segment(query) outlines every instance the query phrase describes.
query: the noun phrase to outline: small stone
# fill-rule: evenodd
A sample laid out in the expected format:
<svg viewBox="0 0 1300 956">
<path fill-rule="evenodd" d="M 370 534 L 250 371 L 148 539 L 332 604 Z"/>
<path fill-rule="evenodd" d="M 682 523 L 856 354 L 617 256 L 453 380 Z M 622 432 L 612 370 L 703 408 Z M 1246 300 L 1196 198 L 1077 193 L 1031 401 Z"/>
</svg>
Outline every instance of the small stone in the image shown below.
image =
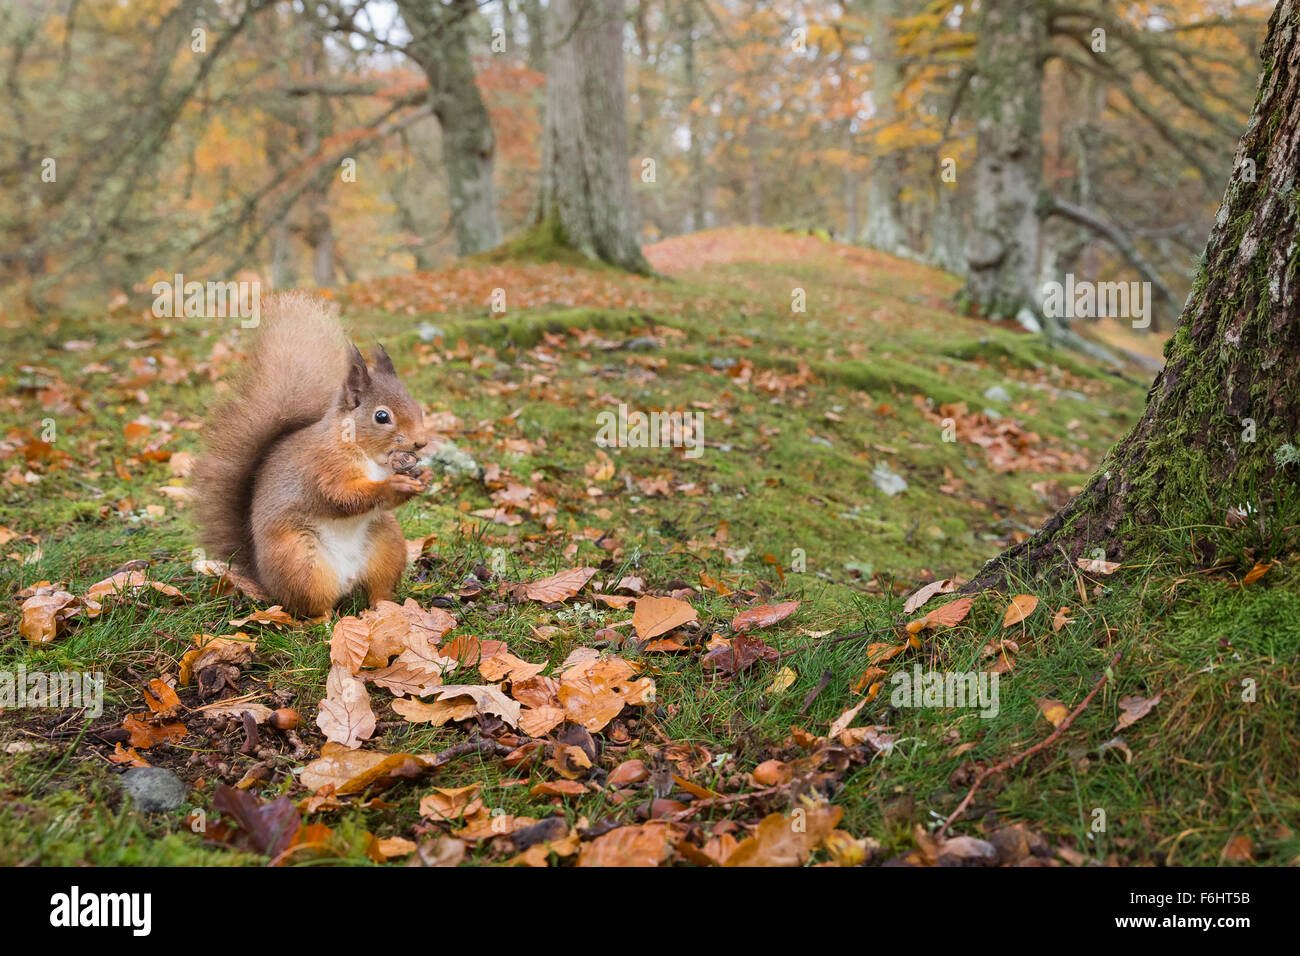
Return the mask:
<svg viewBox="0 0 1300 956">
<path fill-rule="evenodd" d="M 423 342 L 430 343 L 445 337 L 444 331 L 439 327 L 425 321 L 418 327 L 417 333 Z"/>
<path fill-rule="evenodd" d="M 872 481 L 879 490 L 891 497 L 907 489 L 908 483 L 903 477 L 892 471 L 887 463 L 881 462 L 873 470 L 871 474 Z"/>
<path fill-rule="evenodd" d="M 715 357 L 710 361 L 710 365 L 714 370 L 725 371 L 734 367 L 737 365 L 737 360 L 733 357 L 728 356 L 724 357 Z"/>
<path fill-rule="evenodd" d="M 999 385 L 994 385 L 987 388 L 983 394 L 984 399 L 988 401 L 1004 403 L 1010 403 L 1011 397 L 1007 390 L 1003 387 Z"/>
<path fill-rule="evenodd" d="M 990 836 L 990 842 L 997 852 L 999 862 L 1005 865 L 1015 864 L 1022 860 L 1030 854 L 1029 839 L 1023 827 L 1019 826 L 1009 826 L 994 832 Z"/>
<path fill-rule="evenodd" d="M 175 773 L 167 769 L 155 767 L 132 768 L 121 776 L 121 785 L 124 792 L 131 797 L 136 809 L 146 812 L 157 812 L 174 810 L 181 806 L 185 799 L 185 786 Z"/>
<path fill-rule="evenodd" d="M 959 836 L 944 841 L 939 848 L 937 862 L 940 867 L 989 866 L 995 865 L 998 861 L 998 853 L 994 846 L 989 842 L 971 837 Z"/>
<path fill-rule="evenodd" d="M 660 342 L 656 338 L 647 336 L 629 338 L 624 344 L 625 349 L 631 351 L 651 351 L 660 348 Z"/>
</svg>

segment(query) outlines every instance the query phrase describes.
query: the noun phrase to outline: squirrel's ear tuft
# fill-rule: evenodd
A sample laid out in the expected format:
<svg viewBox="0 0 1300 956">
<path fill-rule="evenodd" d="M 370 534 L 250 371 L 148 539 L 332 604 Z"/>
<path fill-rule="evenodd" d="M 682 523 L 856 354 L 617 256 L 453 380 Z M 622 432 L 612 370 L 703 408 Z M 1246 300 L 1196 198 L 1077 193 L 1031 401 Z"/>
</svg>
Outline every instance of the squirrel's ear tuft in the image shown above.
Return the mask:
<svg viewBox="0 0 1300 956">
<path fill-rule="evenodd" d="M 360 405 L 363 395 L 370 387 L 370 376 L 363 355 L 353 344 L 349 352 L 347 373 L 341 396 L 341 401 L 345 409 L 355 409 Z"/>
<path fill-rule="evenodd" d="M 391 359 L 381 344 L 376 344 L 372 347 L 371 354 L 371 365 L 377 372 L 394 376 L 396 376 L 396 371 Z"/>
</svg>

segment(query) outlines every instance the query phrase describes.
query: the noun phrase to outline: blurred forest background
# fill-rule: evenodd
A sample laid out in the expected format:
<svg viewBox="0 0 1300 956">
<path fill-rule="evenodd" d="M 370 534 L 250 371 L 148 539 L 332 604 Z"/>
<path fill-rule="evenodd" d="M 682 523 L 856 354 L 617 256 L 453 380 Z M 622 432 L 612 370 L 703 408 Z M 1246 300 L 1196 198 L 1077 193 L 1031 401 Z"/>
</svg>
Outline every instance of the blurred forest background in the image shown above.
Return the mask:
<svg viewBox="0 0 1300 956">
<path fill-rule="evenodd" d="M 1254 93 L 1258 50 L 1271 4 L 1217 0 L 957 3 L 950 0 L 331 0 L 6 0 L 0 21 L 0 281 L 5 301 L 37 307 L 146 300 L 151 282 L 180 273 L 207 281 L 255 271 L 266 287 L 317 286 L 430 269 L 501 244 L 558 213 L 562 237 L 589 254 L 635 269 L 646 269 L 636 246 L 677 234 L 744 223 L 812 230 L 939 266 L 967 279 L 966 304 L 980 314 L 1013 314 L 1033 297 L 1027 286 L 1073 273 L 1083 280 L 1150 280 L 1157 296 L 1154 328 L 1170 328 L 1194 273 Z M 577 189 L 605 208 L 586 211 L 595 235 L 583 237 L 566 218 L 562 165 L 577 165 Z M 549 159 L 547 126 L 570 126 Z"/>
</svg>

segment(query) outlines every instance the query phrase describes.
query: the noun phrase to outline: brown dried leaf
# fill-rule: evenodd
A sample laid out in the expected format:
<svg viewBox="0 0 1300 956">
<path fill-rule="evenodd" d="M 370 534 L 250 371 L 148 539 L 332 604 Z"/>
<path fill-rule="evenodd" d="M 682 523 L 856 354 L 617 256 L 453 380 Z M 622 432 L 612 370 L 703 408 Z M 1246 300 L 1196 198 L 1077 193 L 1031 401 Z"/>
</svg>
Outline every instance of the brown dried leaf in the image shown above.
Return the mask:
<svg viewBox="0 0 1300 956">
<path fill-rule="evenodd" d="M 776 812 L 764 818 L 753 835 L 739 844 L 723 863 L 726 867 L 749 866 L 800 866 L 807 862 L 813 850 L 823 842 L 837 826 L 843 814 L 843 808 L 822 804 L 809 807 L 797 807 L 788 818 Z"/>
<path fill-rule="evenodd" d="M 335 664 L 328 675 L 326 699 L 321 702 L 316 723 L 328 740 L 353 748 L 372 736 L 376 728 L 376 721 L 364 683 L 350 674 L 347 665 Z"/>
<path fill-rule="evenodd" d="M 764 605 L 748 609 L 735 616 L 731 623 L 732 629 L 738 632 L 744 632 L 752 629 L 768 627 L 792 615 L 800 607 L 801 601 L 791 601 L 775 605 Z"/>
<path fill-rule="evenodd" d="M 921 607 L 937 594 L 950 593 L 956 589 L 956 583 L 951 579 L 941 579 L 925 585 L 908 597 L 904 605 L 904 613 L 910 614 Z"/>
<path fill-rule="evenodd" d="M 1076 561 L 1076 566 L 1085 572 L 1104 576 L 1112 574 L 1122 566 L 1120 562 L 1109 562 L 1099 558 L 1092 558 L 1078 557 Z"/>
<path fill-rule="evenodd" d="M 1149 699 L 1136 696 L 1128 696 L 1120 699 L 1118 703 L 1122 712 L 1116 725 L 1115 729 L 1120 730 L 1131 725 L 1149 713 L 1161 700 L 1161 694 L 1157 694 Z"/>
<path fill-rule="evenodd" d="M 507 697 L 498 685 L 445 685 L 434 689 L 432 693 L 436 702 L 451 703 L 462 697 L 470 697 L 473 701 L 475 706 L 474 715 L 494 714 L 513 727 L 517 727 L 521 709 L 519 703 Z"/>
<path fill-rule="evenodd" d="M 526 598 L 544 603 L 561 602 L 574 597 L 598 570 L 592 567 L 577 567 L 559 573 L 550 577 L 529 583 L 525 587 L 524 592 Z"/>
</svg>

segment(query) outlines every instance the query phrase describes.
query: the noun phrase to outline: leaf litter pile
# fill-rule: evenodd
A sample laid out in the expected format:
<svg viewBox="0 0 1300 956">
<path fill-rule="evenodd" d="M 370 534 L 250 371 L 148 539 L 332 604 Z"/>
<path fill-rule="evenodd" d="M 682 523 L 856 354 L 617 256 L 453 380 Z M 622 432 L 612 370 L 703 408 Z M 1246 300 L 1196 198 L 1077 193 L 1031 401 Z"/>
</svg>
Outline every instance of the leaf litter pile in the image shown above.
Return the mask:
<svg viewBox="0 0 1300 956">
<path fill-rule="evenodd" d="M 884 861 L 880 844 L 839 828 L 843 810 L 832 803 L 847 771 L 891 754 L 898 737 L 886 725 L 855 725 L 859 712 L 879 695 L 890 668 L 921 649 L 928 633 L 959 627 L 981 595 L 959 597 L 926 611 L 923 606 L 958 589 L 955 580 L 937 580 L 916 590 L 903 605 L 912 621 L 879 631 L 890 636 L 865 646 L 866 669 L 850 682 L 859 699 L 821 733 L 795 725 L 784 740 L 764 746 L 752 771 L 740 772 L 727 754 L 665 735 L 655 676 L 664 655 L 696 655 L 709 685 L 700 692 L 722 694 L 736 677 L 760 675 L 769 696 L 782 694 L 798 676 L 786 659 L 826 638 L 829 632 L 800 629 L 796 647 L 780 652 L 763 638 L 791 624 L 801 601 L 761 604 L 757 592 L 728 592 L 739 611 L 727 622 L 702 622 L 687 585 L 652 594 L 639 576 L 602 580 L 599 568 L 582 566 L 526 583 L 505 582 L 480 567 L 477 588 L 461 588 L 473 601 L 484 588 L 509 602 L 558 611 L 589 602 L 627 615 L 596 632 L 597 646 L 577 646 L 556 665 L 463 631 L 445 595 L 426 608 L 410 597 L 401 605 L 387 601 L 333 623 L 325 694 L 313 715 L 298 715 L 291 691 L 258 686 L 242 672 L 257 660 L 258 642 L 245 628 L 295 629 L 303 625 L 275 606 L 230 620 L 231 634 L 195 634 L 176 671 L 142 682 L 142 706 L 92 734 L 112 763 L 147 768 L 153 753 L 198 734 L 220 745 L 194 750 L 189 763 L 200 763 L 196 787 L 209 786 L 203 771 L 230 778 L 236 757 L 250 765 L 235 784 L 215 783 L 211 804 L 220 817 L 203 828 L 205 840 L 256 852 L 279 864 L 338 854 L 338 836 L 326 820 L 342 808 L 394 809 L 386 797 L 414 789 L 419 819 L 398 820 L 396 835 L 362 834 L 364 852 L 377 862 L 406 859 L 413 865 L 453 865 L 471 857 L 517 865 L 802 865 L 812 861 L 842 866 Z M 106 601 L 128 601 L 146 591 L 172 602 L 187 601 L 178 588 L 150 580 L 141 566 L 129 565 L 77 596 L 44 582 L 22 592 L 21 632 L 32 644 L 50 642 L 73 621 L 100 615 Z M 1049 858 L 1054 851 L 1021 825 L 998 830 L 991 841 L 944 834 L 961 809 L 934 835 L 916 824 L 912 850 L 887 862 L 905 865 L 991 865 Z M 992 672 L 1010 671 L 1023 650 L 1016 630 L 1037 611 L 1037 598 L 1017 594 L 1001 614 L 1004 637 L 983 648 Z M 388 751 L 375 742 L 383 730 L 406 724 L 457 729 L 461 741 L 439 752 Z M 471 754 L 496 764 L 502 776 L 488 783 L 443 787 L 439 769 Z M 519 787 L 553 812 L 536 816 L 512 815 L 495 806 L 491 789 Z M 247 584 L 222 564 L 202 561 L 194 566 L 222 594 Z M 1063 701 L 1043 699 L 1039 709 L 1056 736 L 1074 719 Z M 1118 731 L 1147 715 L 1159 700 L 1123 698 Z M 593 795 L 603 797 L 598 819 L 566 813 L 568 801 Z M 1079 562 L 1080 570 L 1107 576 L 1119 566 Z M 535 627 L 538 642 L 559 635 L 559 627 Z M 282 795 L 268 801 L 252 791 L 278 788 Z M 1062 607 L 1052 623 L 1058 631 L 1070 612 Z M 968 801 L 989 771 L 973 779 Z"/>
</svg>

